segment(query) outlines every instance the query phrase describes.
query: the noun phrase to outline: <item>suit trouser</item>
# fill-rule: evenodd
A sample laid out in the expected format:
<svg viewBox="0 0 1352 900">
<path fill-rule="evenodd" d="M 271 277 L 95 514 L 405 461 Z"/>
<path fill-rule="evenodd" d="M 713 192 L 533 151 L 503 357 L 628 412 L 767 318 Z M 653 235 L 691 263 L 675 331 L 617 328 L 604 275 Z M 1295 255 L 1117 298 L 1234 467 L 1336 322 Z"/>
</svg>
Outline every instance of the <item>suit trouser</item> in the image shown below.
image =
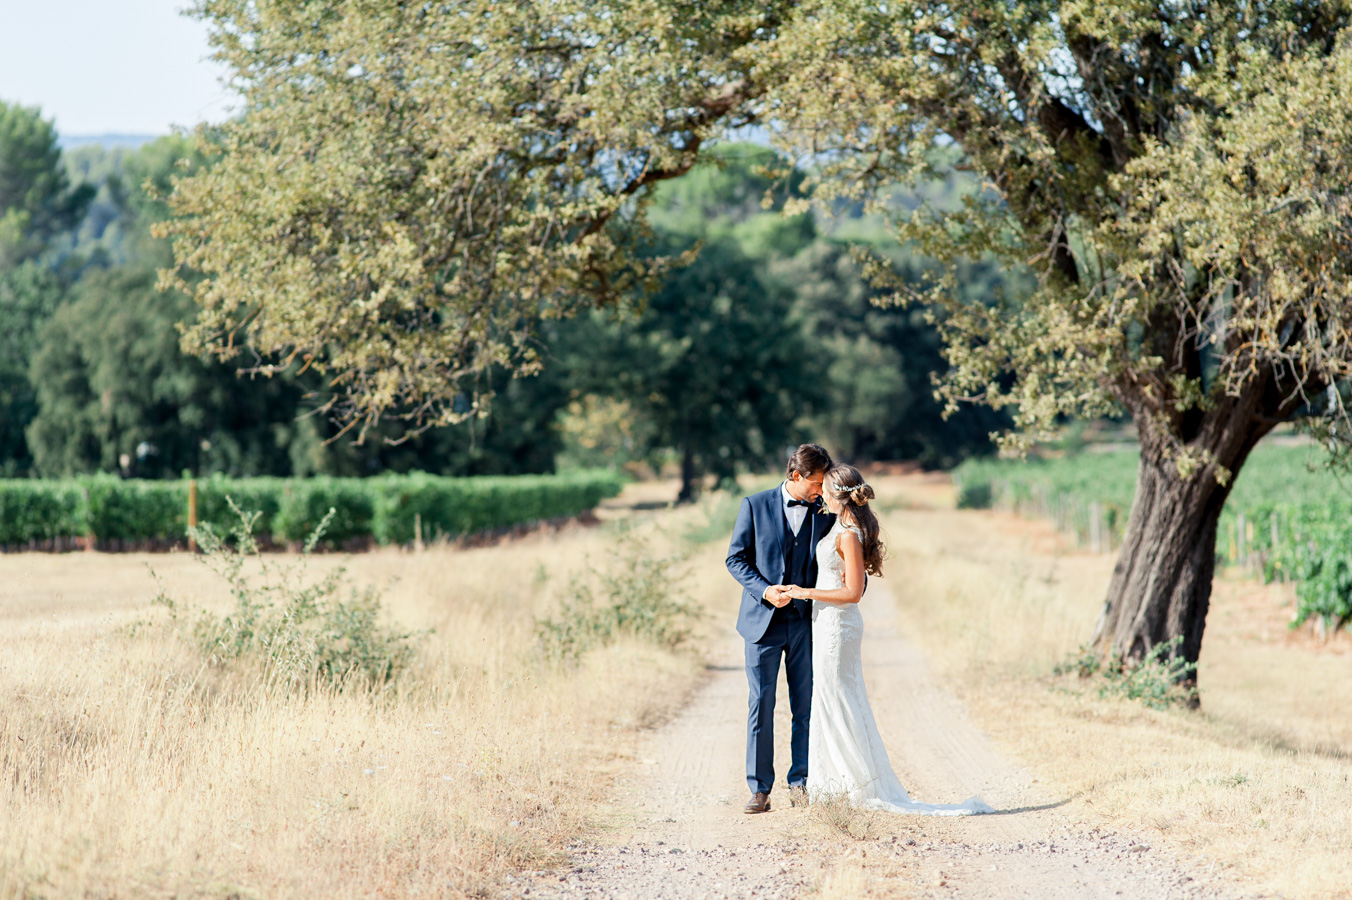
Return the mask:
<svg viewBox="0 0 1352 900">
<path fill-rule="evenodd" d="M 792 605 L 777 610 L 768 629 L 758 643 L 746 642 L 746 666 L 750 690 L 747 745 L 747 782 L 753 792 L 770 792 L 774 782 L 774 712 L 779 669 L 783 657 L 791 711 L 791 764 L 787 777 L 789 786 L 805 785 L 807 776 L 808 742 L 812 687 L 811 619 Z"/>
</svg>

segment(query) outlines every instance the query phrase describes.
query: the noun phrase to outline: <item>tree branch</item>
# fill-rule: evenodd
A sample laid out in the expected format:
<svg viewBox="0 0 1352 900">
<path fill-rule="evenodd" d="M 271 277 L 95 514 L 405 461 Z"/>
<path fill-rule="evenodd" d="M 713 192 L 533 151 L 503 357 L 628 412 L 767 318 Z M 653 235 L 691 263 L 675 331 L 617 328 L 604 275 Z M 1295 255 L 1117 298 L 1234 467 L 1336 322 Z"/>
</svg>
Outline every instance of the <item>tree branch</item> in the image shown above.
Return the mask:
<svg viewBox="0 0 1352 900">
<path fill-rule="evenodd" d="M 638 176 L 632 179 L 616 192 L 616 197 L 629 197 L 647 185 L 681 176 L 690 170 L 698 160 L 698 152 L 704 138 L 700 130 L 737 110 L 741 105 L 763 93 L 764 89 L 747 79 L 743 78 L 725 85 L 721 89 L 696 103 L 697 111 L 683 118 L 678 125 L 662 130 L 667 134 L 690 132 L 690 137 L 679 149 L 682 158 L 676 165 L 660 168 L 645 168 Z M 597 213 L 577 237 L 579 241 L 600 231 L 618 209 L 618 205 L 612 205 Z M 748 115 L 748 121 L 755 118 Z"/>
</svg>

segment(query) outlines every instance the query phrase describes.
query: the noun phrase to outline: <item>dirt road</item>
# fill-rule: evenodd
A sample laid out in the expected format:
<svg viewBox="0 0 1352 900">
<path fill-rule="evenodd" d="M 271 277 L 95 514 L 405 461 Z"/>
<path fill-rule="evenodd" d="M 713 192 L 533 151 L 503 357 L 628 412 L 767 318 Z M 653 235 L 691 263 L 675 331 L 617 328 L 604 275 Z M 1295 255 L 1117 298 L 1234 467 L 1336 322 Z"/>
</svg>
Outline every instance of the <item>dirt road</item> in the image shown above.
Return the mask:
<svg viewBox="0 0 1352 900">
<path fill-rule="evenodd" d="M 771 814 L 750 817 L 741 812 L 747 793 L 743 775 L 746 686 L 740 639 L 730 630 L 719 642 L 707 683 L 678 718 L 641 738 L 636 760 L 618 781 L 605 813 L 607 839 L 574 848 L 571 865 L 557 871 L 536 873 L 504 883 L 501 896 L 539 898 L 794 898 L 816 890 L 826 896 L 1082 900 L 1086 898 L 1224 898 L 1252 896 L 1142 836 L 1098 831 L 1064 812 L 1064 799 L 1041 791 L 1035 774 L 1013 767 L 971 723 L 961 706 L 929 674 L 925 660 L 898 630 L 893 599 L 877 581 L 864 602 L 866 679 L 878 722 L 896 771 L 914 798 L 928 802 L 958 802 L 975 792 L 997 809 L 997 815 L 945 820 L 855 812 L 843 825 L 863 839 L 852 841 L 836 836 L 823 810 L 790 809 L 781 785 Z M 781 783 L 788 759 L 786 693 L 781 681 L 776 760 Z"/>
</svg>

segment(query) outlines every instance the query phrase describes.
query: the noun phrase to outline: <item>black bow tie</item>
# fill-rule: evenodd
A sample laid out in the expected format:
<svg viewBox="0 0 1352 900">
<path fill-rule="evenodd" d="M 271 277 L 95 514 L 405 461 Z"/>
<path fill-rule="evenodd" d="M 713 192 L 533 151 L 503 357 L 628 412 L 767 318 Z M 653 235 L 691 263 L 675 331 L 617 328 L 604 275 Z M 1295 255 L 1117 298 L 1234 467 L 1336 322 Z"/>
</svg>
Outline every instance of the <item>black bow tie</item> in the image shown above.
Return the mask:
<svg viewBox="0 0 1352 900">
<path fill-rule="evenodd" d="M 797 506 L 812 508 L 815 502 L 795 499 L 789 499 L 786 505 L 791 508 Z"/>
</svg>

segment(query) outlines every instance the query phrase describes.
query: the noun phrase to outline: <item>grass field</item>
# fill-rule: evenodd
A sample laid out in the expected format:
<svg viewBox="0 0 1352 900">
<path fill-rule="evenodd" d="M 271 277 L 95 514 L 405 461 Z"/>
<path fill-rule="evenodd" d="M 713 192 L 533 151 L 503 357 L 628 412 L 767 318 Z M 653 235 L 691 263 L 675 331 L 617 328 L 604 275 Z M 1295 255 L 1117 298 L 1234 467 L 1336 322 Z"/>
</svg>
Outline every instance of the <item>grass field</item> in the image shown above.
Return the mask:
<svg viewBox="0 0 1352 900">
<path fill-rule="evenodd" d="M 1292 604 L 1291 585 L 1263 585 L 1235 573 L 1217 581 L 1199 668 L 1202 712 L 1152 710 L 1132 701 L 1099 697 L 1093 683 L 1051 673 L 1090 636 L 1112 568 L 1112 555 L 1087 553 L 1045 521 L 1020 519 L 1009 513 L 953 511 L 955 492 L 941 484 L 888 486 L 903 502 L 883 520 L 894 539 L 888 575 L 909 628 L 935 668 L 1003 748 L 1029 765 L 1084 820 L 1139 830 L 1289 898 L 1352 897 L 1352 860 L 1345 851 L 1352 824 L 1352 642 L 1344 635 L 1326 643 L 1286 628 Z"/>
<path fill-rule="evenodd" d="M 573 576 L 626 570 L 633 560 L 612 554 L 638 534 L 652 555 L 689 552 L 686 598 L 705 604 L 704 628 L 726 626 L 735 596 L 722 564 L 732 505 L 718 497 L 692 509 L 604 513 L 607 522 L 473 550 L 438 545 L 420 553 L 378 551 L 347 560 L 354 581 L 381 589 L 385 622 L 418 631 L 411 668 L 384 690 L 288 689 L 242 662 L 208 665 L 190 632 L 149 601 L 161 589 L 188 607 L 226 611 L 230 602 L 219 582 L 187 555 L 23 554 L 0 557 L 0 898 L 51 896 L 476 896 L 489 891 L 514 869 L 546 867 L 563 859 L 568 842 L 591 833 L 612 772 L 627 764 L 638 730 L 667 718 L 701 680 L 699 655 L 625 638 L 562 668 L 542 661 L 533 624 L 575 593 Z M 1286 629 L 1292 588 L 1228 575 L 1218 581 L 1200 666 L 1202 712 L 1154 711 L 1121 699 L 1099 697 L 1093 683 L 1051 673 L 1091 632 L 1112 564 L 1111 555 L 1088 553 L 1044 523 L 1001 512 L 956 510 L 954 488 L 936 478 L 877 478 L 891 552 L 886 574 L 909 639 L 922 646 L 934 671 L 1006 753 L 1028 766 L 1068 812 L 1085 821 L 1143 833 L 1292 899 L 1348 896 L 1352 865 L 1345 850 L 1352 822 L 1352 641 L 1341 635 L 1325 643 Z M 819 886 L 824 896 L 852 896 L 861 877 L 841 840 Z M 668 487 L 636 484 L 625 504 L 660 506 Z M 337 555 L 313 558 L 317 572 L 343 563 Z"/>
<path fill-rule="evenodd" d="M 409 670 L 381 689 L 290 688 L 242 661 L 212 665 L 186 625 L 190 609 L 227 611 L 230 601 L 219 581 L 188 555 L 22 554 L 0 556 L 0 840 L 0 897 L 79 896 L 333 896 L 480 895 L 512 868 L 546 866 L 587 826 L 585 810 L 605 786 L 607 769 L 639 728 L 662 719 L 688 695 L 702 672 L 697 655 L 624 638 L 563 667 L 541 660 L 534 619 L 548 615 L 583 580 L 627 564 L 611 551 L 641 539 L 651 554 L 688 553 L 691 597 L 727 595 L 720 542 L 699 543 L 703 534 L 723 536 L 727 506 L 714 503 L 670 513 L 625 516 L 593 529 L 577 527 L 477 550 L 441 545 L 419 553 L 381 550 L 346 560 L 353 583 L 380 589 L 387 623 L 418 633 Z M 178 621 L 150 601 L 161 589 L 178 602 Z M 338 555 L 310 558 L 314 576 L 345 562 Z"/>
</svg>

